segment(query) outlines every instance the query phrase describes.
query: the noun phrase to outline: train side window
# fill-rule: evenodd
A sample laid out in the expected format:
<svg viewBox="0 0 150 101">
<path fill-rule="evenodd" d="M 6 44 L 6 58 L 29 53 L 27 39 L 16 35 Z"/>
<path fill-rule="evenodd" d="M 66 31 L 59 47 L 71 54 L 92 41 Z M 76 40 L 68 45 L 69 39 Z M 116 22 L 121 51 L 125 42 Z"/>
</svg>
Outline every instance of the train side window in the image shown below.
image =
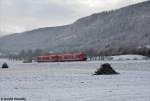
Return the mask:
<svg viewBox="0 0 150 101">
<path fill-rule="evenodd" d="M 52 56 L 52 59 L 56 59 L 56 56 Z"/>
<path fill-rule="evenodd" d="M 78 55 L 76 55 L 75 58 L 80 58 L 80 56 Z"/>
<path fill-rule="evenodd" d="M 64 56 L 65 59 L 72 59 L 74 57 L 72 56 Z"/>
</svg>

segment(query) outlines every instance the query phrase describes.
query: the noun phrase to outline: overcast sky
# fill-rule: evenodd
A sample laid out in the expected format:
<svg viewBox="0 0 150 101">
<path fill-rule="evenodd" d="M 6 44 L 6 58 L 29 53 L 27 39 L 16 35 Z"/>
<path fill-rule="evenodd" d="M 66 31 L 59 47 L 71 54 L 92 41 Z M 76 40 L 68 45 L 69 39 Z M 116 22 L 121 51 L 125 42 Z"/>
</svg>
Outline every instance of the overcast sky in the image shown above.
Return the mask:
<svg viewBox="0 0 150 101">
<path fill-rule="evenodd" d="M 43 27 L 54 26 L 64 25 L 72 23 L 78 19 L 78 18 L 90 15 L 93 13 L 100 12 L 106 10 L 116 9 L 128 5 L 144 1 L 147 1 L 145 0 L 0 0 L 0 36 L 5 34 L 25 31 L 27 30 L 31 30 L 37 28 Z"/>
</svg>

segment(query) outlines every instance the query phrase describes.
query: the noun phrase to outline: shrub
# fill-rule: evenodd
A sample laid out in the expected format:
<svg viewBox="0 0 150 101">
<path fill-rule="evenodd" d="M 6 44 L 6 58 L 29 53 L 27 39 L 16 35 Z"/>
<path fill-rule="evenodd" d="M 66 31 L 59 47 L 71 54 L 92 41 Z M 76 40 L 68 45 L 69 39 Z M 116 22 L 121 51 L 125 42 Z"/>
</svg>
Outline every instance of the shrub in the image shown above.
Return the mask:
<svg viewBox="0 0 150 101">
<path fill-rule="evenodd" d="M 99 68 L 95 71 L 94 75 L 106 75 L 119 74 L 119 73 L 114 70 L 109 63 L 104 63 L 106 64 L 103 64 L 99 67 L 101 68 Z"/>
<path fill-rule="evenodd" d="M 8 68 L 7 62 L 6 64 L 5 62 L 2 66 L 2 68 Z"/>
</svg>

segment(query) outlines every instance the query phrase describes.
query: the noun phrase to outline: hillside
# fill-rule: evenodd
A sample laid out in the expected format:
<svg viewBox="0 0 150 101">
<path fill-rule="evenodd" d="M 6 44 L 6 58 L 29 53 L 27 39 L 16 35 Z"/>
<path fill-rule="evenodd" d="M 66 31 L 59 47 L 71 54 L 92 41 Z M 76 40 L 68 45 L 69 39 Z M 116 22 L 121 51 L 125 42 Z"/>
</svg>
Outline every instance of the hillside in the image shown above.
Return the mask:
<svg viewBox="0 0 150 101">
<path fill-rule="evenodd" d="M 114 48 L 127 47 L 138 48 L 138 47 L 150 45 L 150 1 L 146 1 L 148 2 L 145 2 L 129 6 L 117 10 L 111 11 L 107 11 L 95 14 L 82 18 L 78 20 L 72 24 L 64 26 L 52 27 L 43 28 L 37 29 L 31 31 L 27 31 L 22 33 L 18 33 L 6 36 L 0 38 L 0 50 L 5 51 L 14 52 L 23 50 L 34 49 L 43 49 L 56 52 L 59 52 L 71 50 L 78 50 L 95 49 Z"/>
</svg>

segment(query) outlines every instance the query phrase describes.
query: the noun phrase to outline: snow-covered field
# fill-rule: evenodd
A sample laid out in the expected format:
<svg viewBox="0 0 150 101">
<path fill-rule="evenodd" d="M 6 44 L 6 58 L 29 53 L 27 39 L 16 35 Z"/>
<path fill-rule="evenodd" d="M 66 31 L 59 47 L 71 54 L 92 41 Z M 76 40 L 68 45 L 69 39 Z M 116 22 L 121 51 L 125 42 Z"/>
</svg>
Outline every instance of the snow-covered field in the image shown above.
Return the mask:
<svg viewBox="0 0 150 101">
<path fill-rule="evenodd" d="M 28 101 L 150 101 L 150 60 L 129 60 L 125 61 L 98 61 L 76 62 L 64 62 L 42 63 L 33 63 L 25 64 L 21 62 L 7 61 L 8 65 L 9 65 L 9 69 L 0 69 L 0 98 L 24 98 Z M 110 63 L 115 70 L 121 74 L 119 75 L 109 75 L 93 76 L 92 73 L 103 63 Z M 5 60 L 0 60 L 0 67 L 2 64 Z"/>
</svg>

